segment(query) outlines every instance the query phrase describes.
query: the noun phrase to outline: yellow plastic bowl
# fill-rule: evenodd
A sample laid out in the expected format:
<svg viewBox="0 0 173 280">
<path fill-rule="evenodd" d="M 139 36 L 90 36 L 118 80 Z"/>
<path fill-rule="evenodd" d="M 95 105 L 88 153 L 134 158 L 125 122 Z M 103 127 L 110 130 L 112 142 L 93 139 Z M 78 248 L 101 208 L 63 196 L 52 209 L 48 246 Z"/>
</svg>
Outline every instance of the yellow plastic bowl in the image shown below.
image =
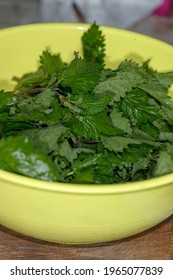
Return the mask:
<svg viewBox="0 0 173 280">
<path fill-rule="evenodd" d="M 59 183 L 45 182 L 14 174 L 0 170 L 0 223 L 5 226 L 16 231 L 39 239 L 61 243 L 87 244 L 112 241 L 131 236 L 150 228 L 159 223 L 168 217 L 173 213 L 173 173 L 162 177 L 139 182 L 114 185 L 83 185 Z M 8 89 L 14 86 L 10 79 L 15 75 L 19 76 L 26 72 L 33 70 L 37 67 L 38 59 L 39 54 L 47 47 L 50 47 L 53 52 L 60 52 L 64 60 L 69 61 L 73 56 L 73 51 L 81 51 L 81 44 L 80 39 L 82 34 L 88 27 L 88 25 L 80 24 L 71 24 L 36 24 L 5 29 L 0 31 L 0 87 Z M 145 36 L 130 32 L 113 28 L 105 27 L 101 27 L 106 36 L 107 48 L 107 58 L 108 66 L 115 66 L 118 62 L 126 57 L 134 57 L 139 60 L 144 59 L 152 59 L 152 66 L 161 71 L 173 69 L 173 47 L 167 44 Z"/>
</svg>

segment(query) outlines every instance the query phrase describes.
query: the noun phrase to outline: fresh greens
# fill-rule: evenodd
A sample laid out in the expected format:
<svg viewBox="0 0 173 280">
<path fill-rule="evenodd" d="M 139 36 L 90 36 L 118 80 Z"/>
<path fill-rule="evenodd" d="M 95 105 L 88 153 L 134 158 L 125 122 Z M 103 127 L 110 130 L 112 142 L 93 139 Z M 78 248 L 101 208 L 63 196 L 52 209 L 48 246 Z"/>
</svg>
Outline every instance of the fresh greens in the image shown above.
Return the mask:
<svg viewBox="0 0 173 280">
<path fill-rule="evenodd" d="M 15 77 L 16 86 L 12 92 L 0 91 L 0 168 L 8 171 L 43 180 L 77 183 L 109 184 L 143 180 L 173 172 L 173 102 L 167 92 L 173 81 L 173 72 L 159 73 L 151 68 L 149 61 L 139 64 L 131 60 L 122 61 L 116 69 L 106 69 L 105 64 L 105 38 L 99 26 L 94 23 L 82 36 L 83 57 L 76 52 L 72 61 L 68 63 L 62 61 L 60 54 L 51 54 L 50 50 L 45 50 L 40 56 L 40 64 L 36 72 L 24 74 L 21 78 Z"/>
</svg>

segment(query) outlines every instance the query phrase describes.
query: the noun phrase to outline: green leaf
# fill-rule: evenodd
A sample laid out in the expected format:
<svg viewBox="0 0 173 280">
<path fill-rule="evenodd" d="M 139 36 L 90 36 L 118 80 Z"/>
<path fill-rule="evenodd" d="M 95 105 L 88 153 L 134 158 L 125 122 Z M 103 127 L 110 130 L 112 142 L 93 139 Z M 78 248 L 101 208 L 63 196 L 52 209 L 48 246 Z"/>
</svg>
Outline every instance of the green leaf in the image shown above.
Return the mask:
<svg viewBox="0 0 173 280">
<path fill-rule="evenodd" d="M 68 126 L 72 128 L 72 131 L 76 136 L 81 137 L 88 139 L 95 139 L 95 140 L 99 138 L 99 133 L 97 129 L 96 124 L 92 117 L 93 116 L 79 116 L 75 115 L 77 116 L 72 116 L 70 120 L 67 124 Z"/>
<path fill-rule="evenodd" d="M 163 150 L 160 154 L 158 159 L 157 162 L 154 172 L 154 176 L 160 176 L 173 172 L 173 156 L 164 151 Z"/>
<path fill-rule="evenodd" d="M 109 158 L 110 157 L 106 157 L 102 156 L 97 160 L 97 164 L 94 168 L 94 177 L 97 184 L 104 184 L 113 183 L 114 179 L 114 172 L 113 168 L 116 166 L 113 167 L 113 165 Z"/>
<path fill-rule="evenodd" d="M 0 141 L 0 155 L 1 153 L 0 162 L 0 168 L 8 171 L 27 176 L 38 179 L 49 181 L 56 181 L 62 179 L 58 175 L 53 164 L 50 159 L 46 157 L 43 153 L 33 148 L 32 144 L 26 138 L 22 136 L 12 137 L 6 140 L 4 139 Z"/>
<path fill-rule="evenodd" d="M 155 81 L 147 81 L 149 82 L 145 84 L 140 86 L 140 88 L 146 92 L 153 98 L 159 102 L 161 104 L 169 109 L 173 110 L 173 101 L 172 101 L 170 96 L 168 96 L 168 93 L 166 88 L 161 84 Z"/>
<path fill-rule="evenodd" d="M 120 67 L 119 71 L 116 72 L 116 76 L 114 77 L 109 78 L 102 82 L 101 82 L 95 87 L 94 92 L 99 96 L 100 96 L 111 93 L 113 96 L 113 100 L 116 102 L 120 101 L 120 99 L 125 97 L 127 93 L 131 91 L 133 88 L 146 82 L 146 77 L 142 75 L 141 74 L 141 73 L 136 70 L 137 66 L 136 68 L 135 66 L 135 71 L 133 71 L 132 72 L 133 66 L 132 69 L 124 70 L 124 68 Z"/>
<path fill-rule="evenodd" d="M 140 141 L 133 139 L 119 136 L 116 136 L 112 137 L 101 137 L 102 142 L 105 148 L 106 148 L 110 151 L 116 152 L 123 152 L 123 150 L 128 148 L 128 146 L 133 144 L 138 145 L 142 144 L 141 143 Z"/>
<path fill-rule="evenodd" d="M 39 85 L 45 78 L 45 74 L 44 69 L 40 67 L 36 72 L 29 73 L 25 74 L 20 78 L 19 79 L 17 78 L 17 84 L 15 88 L 15 90 L 23 90 L 27 89 L 27 90 L 34 87 Z M 14 78 L 15 79 L 16 81 L 16 78 Z"/>
<path fill-rule="evenodd" d="M 114 128 L 111 123 L 110 119 L 106 114 L 105 112 L 101 112 L 103 113 L 92 115 L 87 115 L 81 116 L 77 115 L 72 117 L 68 123 L 68 126 L 72 128 L 73 133 L 77 136 L 86 139 L 98 140 L 101 134 L 106 135 L 117 135 L 122 134 L 120 130 Z"/>
<path fill-rule="evenodd" d="M 101 154 L 95 154 L 97 155 L 92 156 L 94 155 L 91 156 L 91 155 L 87 157 L 87 158 L 82 161 L 75 161 L 72 166 L 73 172 L 79 172 L 80 170 L 84 170 L 92 167 L 96 165 L 98 160 L 101 156 Z"/>
<path fill-rule="evenodd" d="M 93 115 L 101 112 L 105 110 L 106 107 L 109 103 L 112 97 L 112 94 L 104 95 L 99 98 L 95 95 L 92 93 L 87 93 L 89 94 L 85 94 L 82 98 L 82 103 L 77 106 L 83 110 L 82 113 L 88 115 Z"/>
<path fill-rule="evenodd" d="M 89 155 L 89 154 L 93 154 L 95 153 L 94 150 L 85 148 L 74 148 L 73 151 L 73 159 L 76 159 L 80 157 L 80 159 Z"/>
<path fill-rule="evenodd" d="M 173 143 L 173 132 L 165 132 L 161 131 L 159 135 L 159 140 L 162 141 L 167 141 Z"/>
<path fill-rule="evenodd" d="M 155 76 L 159 83 L 163 86 L 168 89 L 173 83 L 173 72 L 167 72 L 163 73 L 156 73 Z"/>
<path fill-rule="evenodd" d="M 43 128 L 31 129 L 32 130 L 23 131 L 23 132 L 33 144 L 36 149 L 41 150 L 44 154 L 48 154 L 57 149 L 58 147 L 58 143 L 60 138 L 61 140 L 62 135 L 65 135 L 69 129 L 63 126 L 59 125 L 53 125 L 55 126 L 51 126 Z"/>
<path fill-rule="evenodd" d="M 142 143 L 142 147 L 141 145 L 133 145 L 128 147 L 128 149 L 125 149 L 120 155 L 120 152 L 117 156 L 119 159 L 123 164 L 124 165 L 129 167 L 130 166 L 136 162 L 138 162 L 140 158 L 144 158 L 152 155 L 152 154 L 155 150 L 154 151 L 154 147 L 149 146 L 148 144 Z"/>
<path fill-rule="evenodd" d="M 149 157 L 141 158 L 136 162 L 133 164 L 132 173 L 131 172 L 132 179 L 136 174 L 136 173 L 142 170 L 146 170 L 148 168 L 151 158 L 152 157 L 147 156 Z"/>
<path fill-rule="evenodd" d="M 22 96 L 17 96 L 17 115 L 16 114 L 11 120 L 15 120 L 17 116 L 18 115 L 20 115 L 20 117 L 23 121 L 36 123 L 49 125 L 57 123 L 61 119 L 63 110 L 60 105 L 57 98 L 54 97 L 54 93 L 49 89 L 47 89 L 42 92 L 34 97 Z"/>
<path fill-rule="evenodd" d="M 97 26 L 94 22 L 86 32 L 85 31 L 82 37 L 82 43 L 84 58 L 89 61 L 99 63 L 97 64 L 104 65 L 105 53 L 105 38 L 100 29 L 98 25 Z"/>
<path fill-rule="evenodd" d="M 111 136 L 118 135 L 122 135 L 122 131 L 120 129 L 113 127 L 113 125 L 111 121 L 110 116 L 109 118 L 106 111 L 104 111 L 100 113 L 93 116 L 91 116 L 95 123 L 97 127 L 97 128 L 101 135 Z"/>
<path fill-rule="evenodd" d="M 38 111 L 43 112 L 47 109 L 52 106 L 52 103 L 54 99 L 54 93 L 49 89 L 47 89 L 45 90 L 36 96 L 33 100 L 32 106 L 32 110 L 40 110 Z"/>
<path fill-rule="evenodd" d="M 5 122 L 6 121 L 8 117 L 8 113 L 4 112 L 2 113 L 0 113 L 0 130 L 1 128 L 2 122 Z"/>
<path fill-rule="evenodd" d="M 15 96 L 12 95 L 12 94 L 4 92 L 3 90 L 0 90 L 0 112 L 3 112 L 1 111 L 7 108 L 5 107 L 8 107 L 12 105 L 16 102 L 16 100 Z"/>
<path fill-rule="evenodd" d="M 1 124 L 0 123 L 0 128 L 1 132 L 4 137 L 11 135 L 15 135 L 17 134 L 21 131 L 23 131 L 29 129 L 35 128 L 35 125 L 28 123 L 30 122 L 20 121 L 16 121 L 8 119 L 8 116 L 7 119 L 3 120 Z"/>
<path fill-rule="evenodd" d="M 113 100 L 117 103 L 120 99 L 125 97 L 127 93 L 131 91 L 131 90 L 139 85 L 141 85 L 146 82 L 147 82 L 148 75 L 145 70 L 143 70 L 135 63 L 131 61 L 123 61 L 125 62 L 121 63 L 114 77 L 107 78 L 105 81 L 101 82 L 95 87 L 94 92 L 99 95 L 98 96 L 107 94 L 112 93 L 113 95 Z"/>
<path fill-rule="evenodd" d="M 88 62 L 85 60 L 81 58 L 76 57 L 62 72 L 59 78 L 61 86 L 65 88 L 71 88 L 73 93 L 83 94 L 88 92 L 92 90 L 98 82 L 100 75 L 100 66 L 96 64 Z"/>
<path fill-rule="evenodd" d="M 164 106 L 161 106 L 161 113 L 163 120 L 166 120 L 167 124 L 173 125 L 173 109 L 170 109 Z"/>
<path fill-rule="evenodd" d="M 120 111 L 122 111 L 124 116 L 128 118 L 133 125 L 135 125 L 138 123 L 145 123 L 149 121 L 153 121 L 161 117 L 158 109 L 159 108 L 154 105 L 150 104 L 150 101 L 148 95 L 142 90 L 138 89 L 134 89 L 123 99 L 119 102 L 118 107 Z"/>
<path fill-rule="evenodd" d="M 60 119 L 61 119 L 63 114 L 63 110 L 58 102 L 57 98 L 56 100 L 55 98 L 52 102 L 50 110 L 48 107 L 47 111 L 45 108 L 42 113 L 42 108 L 40 108 L 41 110 L 41 112 L 36 110 L 32 110 L 32 112 L 27 117 L 30 122 L 42 124 L 49 125 L 53 125 L 57 123 L 59 123 Z"/>
<path fill-rule="evenodd" d="M 147 81 L 150 76 L 150 78 L 152 77 L 151 73 L 148 73 L 148 69 L 146 69 L 145 64 L 141 65 L 136 62 L 132 60 L 128 60 L 126 59 L 120 63 L 117 70 L 119 72 L 129 72 L 134 73 L 132 74 L 136 76 L 135 79 L 135 80 L 139 82 L 142 81 L 142 83 Z"/>
<path fill-rule="evenodd" d="M 110 115 L 111 119 L 111 120 L 113 124 L 114 127 L 120 129 L 118 130 L 122 130 L 125 133 L 129 134 L 133 131 L 132 130 L 130 123 L 128 119 L 122 116 L 122 112 L 117 112 L 114 108 L 114 111 L 113 109 Z"/>
<path fill-rule="evenodd" d="M 144 131 L 147 135 L 148 134 L 157 141 L 159 136 L 159 132 L 157 128 L 151 123 L 149 121 L 145 123 L 141 123 L 139 127 L 140 129 L 140 130 Z"/>
<path fill-rule="evenodd" d="M 70 162 L 73 162 L 73 151 L 67 139 L 63 142 L 64 143 L 59 144 L 59 155 L 65 158 Z"/>
<path fill-rule="evenodd" d="M 93 183 L 95 182 L 94 178 L 93 171 L 92 169 L 88 169 L 86 170 L 79 172 L 81 173 L 76 173 L 74 177 L 71 182 L 74 183 L 79 183 L 77 184 L 83 183 L 81 184 L 86 183 L 86 184 L 89 183 L 87 184 Z"/>
<path fill-rule="evenodd" d="M 133 138 L 137 140 L 141 141 L 141 143 L 143 143 L 153 146 L 160 146 L 160 143 L 156 140 L 158 140 L 157 137 L 153 137 L 153 136 L 144 131 L 139 129 L 140 128 L 135 127 L 133 130 Z M 151 127 L 150 128 L 151 130 Z"/>
<path fill-rule="evenodd" d="M 45 71 L 46 72 L 48 76 L 50 76 L 54 73 L 58 73 L 63 69 L 65 65 L 61 59 L 60 54 L 56 54 L 56 55 L 51 54 L 48 50 L 44 51 L 40 57 L 40 62 L 43 67 L 44 67 Z"/>
<path fill-rule="evenodd" d="M 128 92 L 132 90 L 132 83 L 128 81 L 132 79 L 130 77 L 128 78 L 125 77 L 124 74 L 120 74 L 116 76 L 109 78 L 106 80 L 102 82 L 101 82 L 97 85 L 96 86 L 94 90 L 94 93 L 98 95 L 98 98 L 100 98 L 100 96 L 108 94 L 112 94 L 113 96 L 113 100 L 116 102 L 118 102 L 122 96 L 122 98 L 124 98 L 127 92 Z M 130 74 L 128 75 L 130 76 Z"/>
</svg>

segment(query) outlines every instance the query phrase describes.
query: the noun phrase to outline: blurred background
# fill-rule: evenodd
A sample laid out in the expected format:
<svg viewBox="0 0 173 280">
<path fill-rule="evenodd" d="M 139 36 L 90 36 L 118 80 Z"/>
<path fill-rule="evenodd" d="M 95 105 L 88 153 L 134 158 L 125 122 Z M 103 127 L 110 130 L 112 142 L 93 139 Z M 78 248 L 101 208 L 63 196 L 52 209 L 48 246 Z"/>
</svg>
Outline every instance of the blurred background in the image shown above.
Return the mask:
<svg viewBox="0 0 173 280">
<path fill-rule="evenodd" d="M 173 0 L 0 0 L 0 28 L 17 25 L 40 22 L 84 22 L 91 23 L 95 20 L 98 24 L 112 26 L 135 31 L 160 39 L 169 43 L 173 44 Z"/>
</svg>

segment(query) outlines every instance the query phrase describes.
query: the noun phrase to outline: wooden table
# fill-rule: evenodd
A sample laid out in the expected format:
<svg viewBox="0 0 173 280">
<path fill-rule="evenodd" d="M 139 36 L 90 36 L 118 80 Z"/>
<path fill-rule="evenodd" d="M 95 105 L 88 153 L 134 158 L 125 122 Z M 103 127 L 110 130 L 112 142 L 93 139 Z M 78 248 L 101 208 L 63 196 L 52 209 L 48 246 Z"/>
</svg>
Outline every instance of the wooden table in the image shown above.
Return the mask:
<svg viewBox="0 0 173 280">
<path fill-rule="evenodd" d="M 93 245 L 92 246 L 86 245 L 85 246 L 79 245 L 64 245 L 45 242 L 40 241 L 20 235 L 1 226 L 0 229 L 0 260 L 6 259 L 21 260 L 26 259 L 39 260 L 87 260 L 92 259 L 111 260 L 128 260 L 132 259 L 139 260 L 145 259 L 146 260 L 173 260 L 173 216 L 155 227 L 145 232 L 134 237 L 115 242 Z"/>
<path fill-rule="evenodd" d="M 7 259 L 42 259 L 40 260 L 50 259 L 106 259 L 104 260 L 117 259 L 123 260 L 130 259 L 154 259 L 173 260 L 173 216 L 154 228 L 147 231 L 134 237 L 120 241 L 104 244 L 88 246 L 73 246 L 61 245 L 38 241 L 31 238 L 25 237 L 11 231 L 1 226 L 0 227 L 0 260 Z M 173 44 L 173 18 L 168 19 L 151 16 L 140 23 L 132 27 L 131 30 L 149 35 Z"/>
</svg>

